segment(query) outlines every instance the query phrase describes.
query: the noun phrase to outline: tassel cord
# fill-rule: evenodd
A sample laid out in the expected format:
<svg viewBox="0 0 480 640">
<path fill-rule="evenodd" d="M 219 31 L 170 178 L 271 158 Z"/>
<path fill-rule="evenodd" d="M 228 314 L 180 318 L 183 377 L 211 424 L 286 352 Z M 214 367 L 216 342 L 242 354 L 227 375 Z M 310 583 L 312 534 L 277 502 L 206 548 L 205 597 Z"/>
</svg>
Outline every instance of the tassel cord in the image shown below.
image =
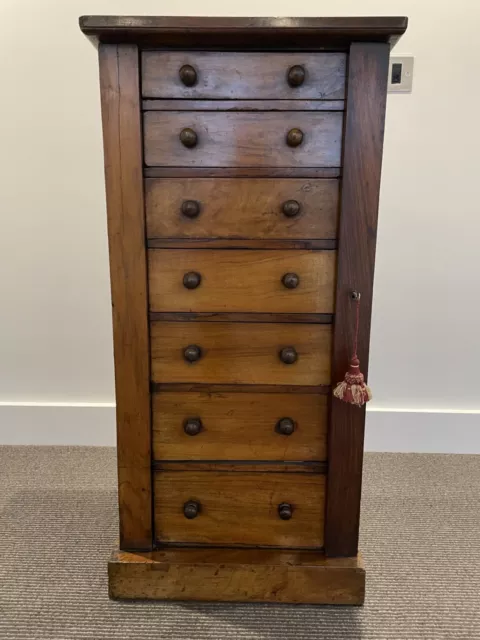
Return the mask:
<svg viewBox="0 0 480 640">
<path fill-rule="evenodd" d="M 360 298 L 356 298 L 356 315 L 355 328 L 354 341 L 353 354 L 352 359 L 357 359 L 358 357 L 357 353 L 358 347 L 359 322 L 360 302 Z"/>
</svg>

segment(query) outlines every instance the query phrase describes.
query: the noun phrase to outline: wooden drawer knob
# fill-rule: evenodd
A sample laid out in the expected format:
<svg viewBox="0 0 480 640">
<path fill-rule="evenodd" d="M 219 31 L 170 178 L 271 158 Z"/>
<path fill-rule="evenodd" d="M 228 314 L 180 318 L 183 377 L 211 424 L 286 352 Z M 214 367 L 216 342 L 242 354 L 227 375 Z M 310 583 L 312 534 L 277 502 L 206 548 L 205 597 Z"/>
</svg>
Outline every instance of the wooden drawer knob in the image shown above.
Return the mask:
<svg viewBox="0 0 480 640">
<path fill-rule="evenodd" d="M 193 66 L 187 64 L 182 66 L 179 71 L 180 80 L 185 86 L 190 87 L 194 86 L 197 82 L 198 78 L 197 77 L 197 72 Z"/>
<path fill-rule="evenodd" d="M 294 347 L 285 347 L 280 351 L 279 356 L 282 362 L 289 365 L 294 363 L 298 360 L 298 355 Z"/>
<path fill-rule="evenodd" d="M 203 426 L 202 422 L 200 418 L 187 418 L 184 423 L 183 427 L 186 434 L 190 436 L 195 436 L 199 434 L 202 430 Z"/>
<path fill-rule="evenodd" d="M 184 146 L 188 148 L 192 148 L 196 146 L 198 141 L 197 134 L 193 129 L 189 128 L 184 128 L 180 133 L 179 137 L 181 142 Z"/>
<path fill-rule="evenodd" d="M 298 287 L 300 280 L 298 275 L 294 273 L 286 273 L 282 278 L 282 283 L 286 289 L 294 289 Z"/>
<path fill-rule="evenodd" d="M 288 200 L 283 203 L 282 208 L 283 213 L 287 217 L 293 217 L 297 216 L 300 212 L 301 207 L 298 201 L 294 200 Z"/>
<path fill-rule="evenodd" d="M 191 362 L 196 362 L 201 358 L 202 354 L 201 348 L 197 345 L 188 345 L 184 350 L 183 354 L 186 361 Z"/>
<path fill-rule="evenodd" d="M 298 147 L 303 141 L 304 134 L 301 130 L 297 128 L 292 128 L 287 134 L 286 140 L 289 147 Z"/>
<path fill-rule="evenodd" d="M 196 288 L 200 285 L 201 281 L 201 275 L 197 272 L 189 272 L 184 275 L 183 279 L 183 283 L 184 287 L 191 290 Z"/>
<path fill-rule="evenodd" d="M 277 433 L 284 435 L 289 436 L 293 434 L 295 429 L 295 423 L 290 417 L 286 417 L 279 420 L 276 425 L 275 429 Z"/>
<path fill-rule="evenodd" d="M 305 79 L 305 70 L 303 66 L 299 65 L 294 65 L 288 70 L 287 77 L 287 81 L 290 87 L 298 87 L 302 85 Z"/>
<path fill-rule="evenodd" d="M 187 217 L 192 219 L 198 217 L 200 210 L 200 203 L 197 201 L 191 200 L 187 200 L 182 203 L 181 210 L 182 214 Z"/>
<path fill-rule="evenodd" d="M 185 518 L 189 519 L 193 519 L 197 517 L 201 510 L 201 505 L 198 501 L 190 500 L 183 504 L 183 510 Z"/>
<path fill-rule="evenodd" d="M 292 518 L 293 512 L 293 508 L 291 504 L 287 503 L 282 503 L 278 505 L 278 513 L 279 517 L 283 520 L 288 520 Z"/>
</svg>

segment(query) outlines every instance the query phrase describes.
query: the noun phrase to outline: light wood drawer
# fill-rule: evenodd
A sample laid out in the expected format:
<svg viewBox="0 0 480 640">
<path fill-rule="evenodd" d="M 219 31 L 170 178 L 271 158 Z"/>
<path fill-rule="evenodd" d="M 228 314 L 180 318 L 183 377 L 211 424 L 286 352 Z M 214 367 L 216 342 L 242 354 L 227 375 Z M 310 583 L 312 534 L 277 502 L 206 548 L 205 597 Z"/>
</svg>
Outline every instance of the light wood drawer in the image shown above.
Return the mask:
<svg viewBox="0 0 480 640">
<path fill-rule="evenodd" d="M 252 52 L 246 53 L 183 51 L 147 51 L 142 54 L 142 93 L 144 97 L 161 98 L 266 99 L 343 99 L 345 91 L 345 77 L 346 55 L 342 53 L 272 53 Z M 293 66 L 301 66 L 304 74 L 303 82 L 298 86 L 291 87 L 288 79 L 300 81 L 302 77 L 302 71 L 297 69 L 290 71 Z M 188 64 L 193 70 L 181 69 Z M 193 86 L 187 86 L 193 81 Z"/>
<path fill-rule="evenodd" d="M 179 471 L 175 472 L 157 472 L 154 483 L 155 499 L 155 530 L 157 542 L 195 543 L 219 545 L 258 545 L 296 547 L 319 547 L 323 546 L 325 477 L 319 474 L 307 473 L 294 474 L 199 471 Z M 279 505 L 290 505 L 291 519 L 282 519 L 279 514 Z M 188 515 L 198 514 L 190 519 L 185 516 L 185 509 Z"/>
<path fill-rule="evenodd" d="M 254 250 L 193 249 L 189 250 L 168 249 L 153 249 L 148 251 L 150 310 L 158 312 L 259 312 L 332 313 L 334 309 L 334 291 L 336 260 L 336 251 Z"/>
<path fill-rule="evenodd" d="M 152 322 L 151 327 L 151 373 L 154 381 L 164 383 L 186 383 L 315 385 L 330 384 L 331 338 L 332 332 L 331 325 L 301 324 L 236 323 L 226 322 Z M 190 346 L 197 346 L 202 354 L 197 361 L 190 362 L 185 359 L 185 349 Z M 285 364 L 281 359 L 282 349 L 295 349 L 297 360 L 291 364 Z M 193 355 L 194 349 L 188 352 Z"/>
<path fill-rule="evenodd" d="M 334 179 L 296 179 L 189 178 L 185 179 L 146 179 L 145 184 L 147 237 L 152 238 L 235 238 L 280 239 L 335 239 L 337 232 L 339 181 Z"/>
<path fill-rule="evenodd" d="M 322 461 L 326 459 L 327 397 L 319 394 L 251 393 L 162 392 L 154 394 L 152 400 L 153 434 L 153 455 L 155 460 L 242 460 L 265 461 Z"/>
<path fill-rule="evenodd" d="M 144 113 L 144 153 L 146 166 L 217 167 L 339 167 L 341 162 L 341 149 L 343 114 L 339 112 L 264 112 L 260 113 L 226 112 L 211 113 L 205 112 L 151 112 Z M 287 135 L 294 129 L 300 129 L 304 137 L 300 145 L 292 148 L 287 142 Z M 196 145 L 188 149 L 181 141 L 180 137 L 188 129 L 195 133 Z"/>
</svg>

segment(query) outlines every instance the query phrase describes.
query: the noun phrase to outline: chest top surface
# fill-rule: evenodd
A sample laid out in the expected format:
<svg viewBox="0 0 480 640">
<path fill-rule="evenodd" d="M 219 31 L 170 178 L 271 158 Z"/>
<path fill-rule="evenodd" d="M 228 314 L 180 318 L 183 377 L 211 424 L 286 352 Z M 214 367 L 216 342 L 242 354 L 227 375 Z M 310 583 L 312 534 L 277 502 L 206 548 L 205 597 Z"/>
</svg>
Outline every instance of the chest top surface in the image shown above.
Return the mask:
<svg viewBox="0 0 480 640">
<path fill-rule="evenodd" d="M 381 42 L 393 45 L 406 30 L 408 22 L 407 17 L 299 17 L 220 17 L 102 16 L 89 15 L 80 17 L 79 21 L 81 30 L 88 36 L 103 43 L 115 43 L 134 42 L 138 44 L 165 47 L 185 46 L 238 48 L 307 47 L 346 50 L 351 42 Z"/>
</svg>

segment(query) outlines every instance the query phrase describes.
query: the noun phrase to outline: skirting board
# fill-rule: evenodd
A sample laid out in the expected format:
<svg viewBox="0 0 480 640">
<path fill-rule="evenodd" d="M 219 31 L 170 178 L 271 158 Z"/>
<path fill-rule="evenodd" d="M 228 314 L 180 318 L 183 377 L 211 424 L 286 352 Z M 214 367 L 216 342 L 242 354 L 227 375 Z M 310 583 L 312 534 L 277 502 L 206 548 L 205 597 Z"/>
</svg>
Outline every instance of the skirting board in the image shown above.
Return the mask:
<svg viewBox="0 0 480 640">
<path fill-rule="evenodd" d="M 441 411 L 426 410 L 382 409 L 370 408 L 367 412 L 365 443 L 365 451 L 391 452 L 480 454 L 480 411 L 445 410 Z"/>
<path fill-rule="evenodd" d="M 111 403 L 13 403 L 1 402 L 0 407 L 0 445 L 24 445 L 115 446 L 115 405 Z M 389 409 L 379 409 L 372 407 L 367 410 L 365 450 L 371 451 L 480 454 L 480 411 L 448 411 Z"/>
<path fill-rule="evenodd" d="M 115 411 L 115 403 L 0 403 L 0 445 L 53 445 L 76 446 L 115 446 L 116 442 Z"/>
</svg>

